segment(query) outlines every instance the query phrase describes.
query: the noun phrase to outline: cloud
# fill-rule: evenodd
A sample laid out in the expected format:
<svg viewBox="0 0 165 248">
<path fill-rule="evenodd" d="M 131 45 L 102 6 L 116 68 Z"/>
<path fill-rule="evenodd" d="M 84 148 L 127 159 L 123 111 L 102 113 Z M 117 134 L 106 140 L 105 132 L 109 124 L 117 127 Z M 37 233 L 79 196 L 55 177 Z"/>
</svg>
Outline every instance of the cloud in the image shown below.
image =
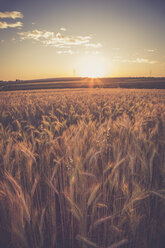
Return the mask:
<svg viewBox="0 0 165 248">
<path fill-rule="evenodd" d="M 60 29 L 60 30 L 65 32 L 66 30 L 67 29 L 63 27 L 61 28 Z"/>
<path fill-rule="evenodd" d="M 98 48 L 102 47 L 102 44 L 100 43 L 95 43 L 97 44 L 92 43 L 88 43 L 84 45 L 89 48 Z"/>
<path fill-rule="evenodd" d="M 23 14 L 20 12 L 16 11 L 12 11 L 10 12 L 0 12 L 0 18 L 11 18 L 12 19 L 23 18 Z"/>
<path fill-rule="evenodd" d="M 68 49 L 70 50 L 63 50 L 57 51 L 57 54 L 70 54 L 70 55 L 74 54 L 78 54 L 79 52 L 80 51 L 75 51 Z"/>
<path fill-rule="evenodd" d="M 100 51 L 85 51 L 85 54 L 96 55 L 100 54 Z"/>
<path fill-rule="evenodd" d="M 145 64 L 143 63 L 148 64 L 155 64 L 158 62 L 154 60 L 151 60 L 143 58 L 129 59 L 123 59 L 119 56 L 116 56 L 112 58 L 114 59 L 112 60 L 117 61 L 123 63 L 130 63 Z"/>
<path fill-rule="evenodd" d="M 32 30 L 34 31 L 23 32 L 19 32 L 18 35 L 20 36 L 22 40 L 34 40 L 38 41 L 44 45 L 47 46 L 52 46 L 60 48 L 78 46 L 88 44 L 92 38 L 91 36 L 78 36 L 66 35 L 62 35 L 60 32 L 56 33 L 47 31 L 39 30 Z"/>
<path fill-rule="evenodd" d="M 150 53 L 154 53 L 157 49 L 156 48 L 154 49 L 144 49 L 145 51 Z"/>
<path fill-rule="evenodd" d="M 151 52 L 151 53 L 155 51 L 156 50 L 149 49 L 145 51 L 150 52 Z"/>
<path fill-rule="evenodd" d="M 44 46 L 47 47 L 53 47 L 58 48 L 57 54 L 70 54 L 70 55 L 74 54 L 78 54 L 81 52 L 77 50 L 78 51 L 73 50 L 78 47 L 78 48 L 84 49 L 84 52 L 90 54 L 96 54 L 101 53 L 95 49 L 103 47 L 101 43 L 93 43 L 91 42 L 93 37 L 93 35 L 88 35 L 84 36 L 78 35 L 67 35 L 60 32 L 57 32 L 57 33 L 44 30 L 40 30 L 36 29 L 35 30 L 24 32 L 20 32 L 16 33 L 19 35 L 21 41 L 26 40 L 31 40 L 33 44 L 34 42 L 39 43 Z M 65 31 L 66 29 L 61 27 L 60 31 Z"/>
<path fill-rule="evenodd" d="M 23 26 L 22 22 L 9 23 L 5 22 L 0 22 L 0 29 L 14 28 L 19 28 Z"/>
<path fill-rule="evenodd" d="M 138 58 L 134 59 L 130 60 L 132 59 L 124 59 L 120 60 L 120 62 L 125 63 L 129 63 L 144 64 L 155 64 L 158 62 L 154 60 L 152 60 L 141 58 Z"/>
<path fill-rule="evenodd" d="M 143 58 L 137 58 L 135 61 L 135 63 L 142 63 L 153 64 L 157 63 L 157 61 L 145 59 Z"/>
<path fill-rule="evenodd" d="M 52 32 L 44 31 L 34 30 L 30 32 L 22 32 L 18 33 L 21 37 L 22 40 L 24 40 L 28 39 L 42 41 L 53 38 L 54 37 L 54 33 Z"/>
</svg>

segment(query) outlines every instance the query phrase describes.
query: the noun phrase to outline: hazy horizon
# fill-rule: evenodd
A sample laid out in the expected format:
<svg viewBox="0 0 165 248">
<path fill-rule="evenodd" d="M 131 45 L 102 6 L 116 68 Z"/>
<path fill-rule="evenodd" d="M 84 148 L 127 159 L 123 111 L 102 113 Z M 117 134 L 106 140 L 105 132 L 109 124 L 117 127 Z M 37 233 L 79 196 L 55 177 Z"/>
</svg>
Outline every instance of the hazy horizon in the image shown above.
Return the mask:
<svg viewBox="0 0 165 248">
<path fill-rule="evenodd" d="M 142 78 L 151 79 L 149 78 L 158 79 L 160 78 L 165 79 L 165 77 L 163 76 L 156 76 L 158 77 L 152 76 L 131 76 L 133 77 L 126 76 L 122 77 L 118 76 L 114 77 L 110 76 L 101 77 L 101 78 L 98 77 L 94 78 L 77 76 L 77 77 L 70 76 L 70 77 L 64 76 L 66 77 L 59 77 L 43 78 L 28 78 L 30 79 L 23 78 L 25 79 L 21 78 L 18 78 L 10 80 L 4 80 L 0 79 L 0 83 L 2 80 L 2 82 L 4 81 L 8 82 L 12 81 L 10 82 L 19 81 L 37 81 L 42 80 L 40 81 L 45 81 L 49 82 L 49 80 L 53 80 L 64 79 L 64 81 L 67 79 L 73 79 L 71 80 L 81 79 L 79 80 L 83 79 L 88 78 L 86 79 L 91 79 L 95 80 L 100 79 L 116 79 L 121 78 L 125 79 L 130 78 L 134 79 L 138 78 L 136 79 Z"/>
</svg>

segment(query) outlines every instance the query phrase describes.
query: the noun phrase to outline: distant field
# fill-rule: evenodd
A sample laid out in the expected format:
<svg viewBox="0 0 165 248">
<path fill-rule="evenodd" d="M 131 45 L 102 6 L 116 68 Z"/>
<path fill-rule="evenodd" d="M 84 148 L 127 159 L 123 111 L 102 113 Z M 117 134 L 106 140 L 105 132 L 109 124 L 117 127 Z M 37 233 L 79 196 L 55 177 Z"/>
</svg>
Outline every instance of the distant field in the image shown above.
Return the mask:
<svg viewBox="0 0 165 248">
<path fill-rule="evenodd" d="M 165 240 L 165 114 L 165 90 L 133 89 L 121 89 L 67 89 L 0 92 L 0 247 L 23 248 L 33 247 L 51 248 L 164 248 Z"/>
<path fill-rule="evenodd" d="M 52 79 L 28 81 L 3 82 L 0 83 L 0 91 L 21 90 L 46 89 L 54 89 L 73 88 L 98 88 L 96 87 L 103 88 L 136 88 L 161 89 L 165 89 L 165 78 L 102 78 L 98 79 L 80 78 L 55 78 L 57 79 Z"/>
</svg>

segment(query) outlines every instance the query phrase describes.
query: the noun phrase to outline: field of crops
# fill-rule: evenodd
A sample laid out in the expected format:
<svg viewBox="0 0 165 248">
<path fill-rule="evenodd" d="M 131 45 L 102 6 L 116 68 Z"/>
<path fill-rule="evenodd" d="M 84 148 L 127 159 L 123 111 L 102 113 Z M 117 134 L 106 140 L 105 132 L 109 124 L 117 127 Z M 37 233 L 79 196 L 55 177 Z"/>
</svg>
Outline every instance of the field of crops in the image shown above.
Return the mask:
<svg viewBox="0 0 165 248">
<path fill-rule="evenodd" d="M 0 92 L 0 247 L 23 248 L 91 248 L 161 248 L 165 247 L 165 90 L 111 89 L 70 89 L 66 90 L 52 90 Z"/>
</svg>

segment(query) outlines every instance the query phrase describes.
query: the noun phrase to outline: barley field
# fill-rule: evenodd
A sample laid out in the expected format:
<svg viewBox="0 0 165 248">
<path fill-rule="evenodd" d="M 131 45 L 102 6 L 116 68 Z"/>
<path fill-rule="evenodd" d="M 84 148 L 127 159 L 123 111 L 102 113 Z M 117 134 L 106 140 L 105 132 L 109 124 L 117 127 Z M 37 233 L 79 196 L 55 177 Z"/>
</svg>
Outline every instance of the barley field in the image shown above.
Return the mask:
<svg viewBox="0 0 165 248">
<path fill-rule="evenodd" d="M 51 90 L 0 92 L 0 247 L 23 248 L 93 248 L 161 248 L 165 247 L 165 90 L 129 89 L 70 89 L 65 90 Z"/>
</svg>

